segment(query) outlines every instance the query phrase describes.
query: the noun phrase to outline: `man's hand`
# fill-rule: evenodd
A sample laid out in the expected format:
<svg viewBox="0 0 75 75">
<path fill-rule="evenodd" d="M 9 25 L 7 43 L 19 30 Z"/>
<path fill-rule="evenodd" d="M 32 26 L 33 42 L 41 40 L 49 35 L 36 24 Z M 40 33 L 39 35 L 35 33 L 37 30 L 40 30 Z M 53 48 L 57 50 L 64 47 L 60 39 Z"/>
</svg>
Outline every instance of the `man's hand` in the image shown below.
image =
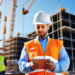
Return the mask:
<svg viewBox="0 0 75 75">
<path fill-rule="evenodd" d="M 53 61 L 50 62 L 52 63 L 45 63 L 44 68 L 46 69 L 50 69 L 48 70 L 53 71 L 55 69 L 55 65 Z"/>
<path fill-rule="evenodd" d="M 35 70 L 39 68 L 41 66 L 39 64 L 35 63 L 35 65 L 32 61 L 31 64 L 32 65 L 30 65 L 32 70 Z"/>
</svg>

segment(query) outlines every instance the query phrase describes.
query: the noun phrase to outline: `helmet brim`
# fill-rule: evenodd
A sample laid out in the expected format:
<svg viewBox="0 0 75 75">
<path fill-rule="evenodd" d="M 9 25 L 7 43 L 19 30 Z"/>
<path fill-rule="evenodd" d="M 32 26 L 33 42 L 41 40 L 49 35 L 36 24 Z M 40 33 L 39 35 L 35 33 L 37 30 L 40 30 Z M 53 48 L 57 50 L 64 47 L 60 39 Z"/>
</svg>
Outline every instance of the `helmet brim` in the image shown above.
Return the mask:
<svg viewBox="0 0 75 75">
<path fill-rule="evenodd" d="M 52 21 L 44 22 L 34 22 L 33 20 L 33 24 L 50 24 L 51 22 Z"/>
</svg>

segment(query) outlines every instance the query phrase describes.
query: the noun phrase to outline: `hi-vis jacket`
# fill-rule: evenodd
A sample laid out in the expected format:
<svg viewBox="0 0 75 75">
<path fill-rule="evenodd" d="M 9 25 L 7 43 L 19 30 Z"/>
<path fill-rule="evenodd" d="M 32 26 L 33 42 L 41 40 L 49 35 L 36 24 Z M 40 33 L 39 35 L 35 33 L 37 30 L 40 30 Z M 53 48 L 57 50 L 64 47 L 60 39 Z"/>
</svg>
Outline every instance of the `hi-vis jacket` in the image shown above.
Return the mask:
<svg viewBox="0 0 75 75">
<path fill-rule="evenodd" d="M 61 41 L 49 38 L 46 48 L 45 54 L 42 47 L 38 40 L 36 39 L 33 40 L 25 43 L 25 45 L 29 58 L 29 62 L 31 62 L 31 60 L 36 58 L 39 59 L 37 58 L 44 59 L 51 59 L 51 61 L 54 61 L 52 62 L 57 63 L 59 59 L 59 53 L 63 45 L 63 41 Z M 35 70 L 28 74 L 31 75 L 65 75 L 65 73 L 54 73 L 49 70 L 45 69 L 47 70 L 43 69 L 39 69 Z"/>
<path fill-rule="evenodd" d="M 0 56 L 0 72 L 5 71 L 5 67 L 4 62 L 5 57 L 1 55 Z"/>
</svg>

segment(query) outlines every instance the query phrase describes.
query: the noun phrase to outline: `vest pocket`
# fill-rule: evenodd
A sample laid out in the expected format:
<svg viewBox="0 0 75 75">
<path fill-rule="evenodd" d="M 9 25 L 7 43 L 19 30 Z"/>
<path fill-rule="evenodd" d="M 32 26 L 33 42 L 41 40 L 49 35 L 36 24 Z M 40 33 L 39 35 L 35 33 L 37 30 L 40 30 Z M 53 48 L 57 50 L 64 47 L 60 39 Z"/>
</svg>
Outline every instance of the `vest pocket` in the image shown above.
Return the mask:
<svg viewBox="0 0 75 75">
<path fill-rule="evenodd" d="M 36 57 L 37 55 L 37 47 L 32 47 L 34 48 L 30 48 L 29 54 L 29 58 L 32 59 Z"/>
</svg>

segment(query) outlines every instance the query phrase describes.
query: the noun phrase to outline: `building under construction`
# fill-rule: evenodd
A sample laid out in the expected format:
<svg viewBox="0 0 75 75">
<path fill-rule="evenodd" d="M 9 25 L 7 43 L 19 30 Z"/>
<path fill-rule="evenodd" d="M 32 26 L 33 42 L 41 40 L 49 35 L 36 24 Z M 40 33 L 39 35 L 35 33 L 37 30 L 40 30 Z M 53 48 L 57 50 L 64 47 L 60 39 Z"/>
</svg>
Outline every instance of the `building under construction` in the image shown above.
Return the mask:
<svg viewBox="0 0 75 75">
<path fill-rule="evenodd" d="M 63 43 L 66 50 L 70 58 L 70 64 L 69 71 L 75 71 L 75 15 L 69 13 L 65 11 L 65 8 L 61 8 L 60 6 L 59 12 L 57 14 L 53 15 L 50 17 L 52 21 L 52 23 L 50 27 L 49 34 L 50 37 L 56 39 L 63 40 Z"/>
<path fill-rule="evenodd" d="M 50 28 L 48 32 L 50 34 L 47 34 L 51 37 L 49 38 L 59 39 L 57 40 L 62 40 L 63 42 L 63 44 L 69 56 L 70 60 L 70 64 L 69 71 L 70 71 L 74 72 L 75 70 L 75 15 L 69 13 L 65 11 L 65 8 L 61 8 L 60 6 L 59 12 L 55 14 L 50 17 L 52 22 L 52 25 L 51 23 Z M 36 37 L 36 32 L 35 31 L 32 33 L 28 34 L 28 36 L 34 38 L 32 37 Z"/>
<path fill-rule="evenodd" d="M 52 24 L 50 26 L 50 30 L 49 28 L 48 35 L 51 37 L 49 38 L 59 39 L 57 40 L 61 40 L 65 43 L 63 43 L 66 50 L 70 58 L 70 64 L 69 71 L 73 73 L 74 71 L 75 73 L 75 15 L 69 13 L 65 11 L 65 8 L 61 8 L 58 10 L 60 11 L 50 17 L 52 21 Z M 28 41 L 32 39 L 36 38 L 37 35 L 35 31 L 27 35 L 27 36 L 31 38 L 16 37 L 11 40 L 11 49 L 9 54 L 9 40 L 6 41 L 5 49 L 6 47 L 5 54 L 7 59 L 9 60 L 8 57 L 10 57 L 10 66 L 14 66 L 13 68 L 15 71 L 15 68 L 14 63 L 16 65 L 17 64 L 17 60 L 19 59 L 22 49 L 24 45 L 24 42 Z M 9 67 L 10 71 L 12 68 L 13 67 L 10 68 Z"/>
<path fill-rule="evenodd" d="M 8 72 L 12 71 L 17 72 L 19 72 L 18 65 L 17 66 L 18 62 L 18 61 L 20 57 L 22 49 L 24 45 L 24 42 L 29 41 L 31 39 L 27 37 L 25 38 L 17 36 L 17 37 L 12 38 L 11 41 L 11 46 L 8 45 L 10 44 L 9 40 L 6 41 L 5 46 L 5 55 L 8 63 L 7 70 Z M 9 48 L 10 46 L 10 50 L 9 52 Z"/>
</svg>

